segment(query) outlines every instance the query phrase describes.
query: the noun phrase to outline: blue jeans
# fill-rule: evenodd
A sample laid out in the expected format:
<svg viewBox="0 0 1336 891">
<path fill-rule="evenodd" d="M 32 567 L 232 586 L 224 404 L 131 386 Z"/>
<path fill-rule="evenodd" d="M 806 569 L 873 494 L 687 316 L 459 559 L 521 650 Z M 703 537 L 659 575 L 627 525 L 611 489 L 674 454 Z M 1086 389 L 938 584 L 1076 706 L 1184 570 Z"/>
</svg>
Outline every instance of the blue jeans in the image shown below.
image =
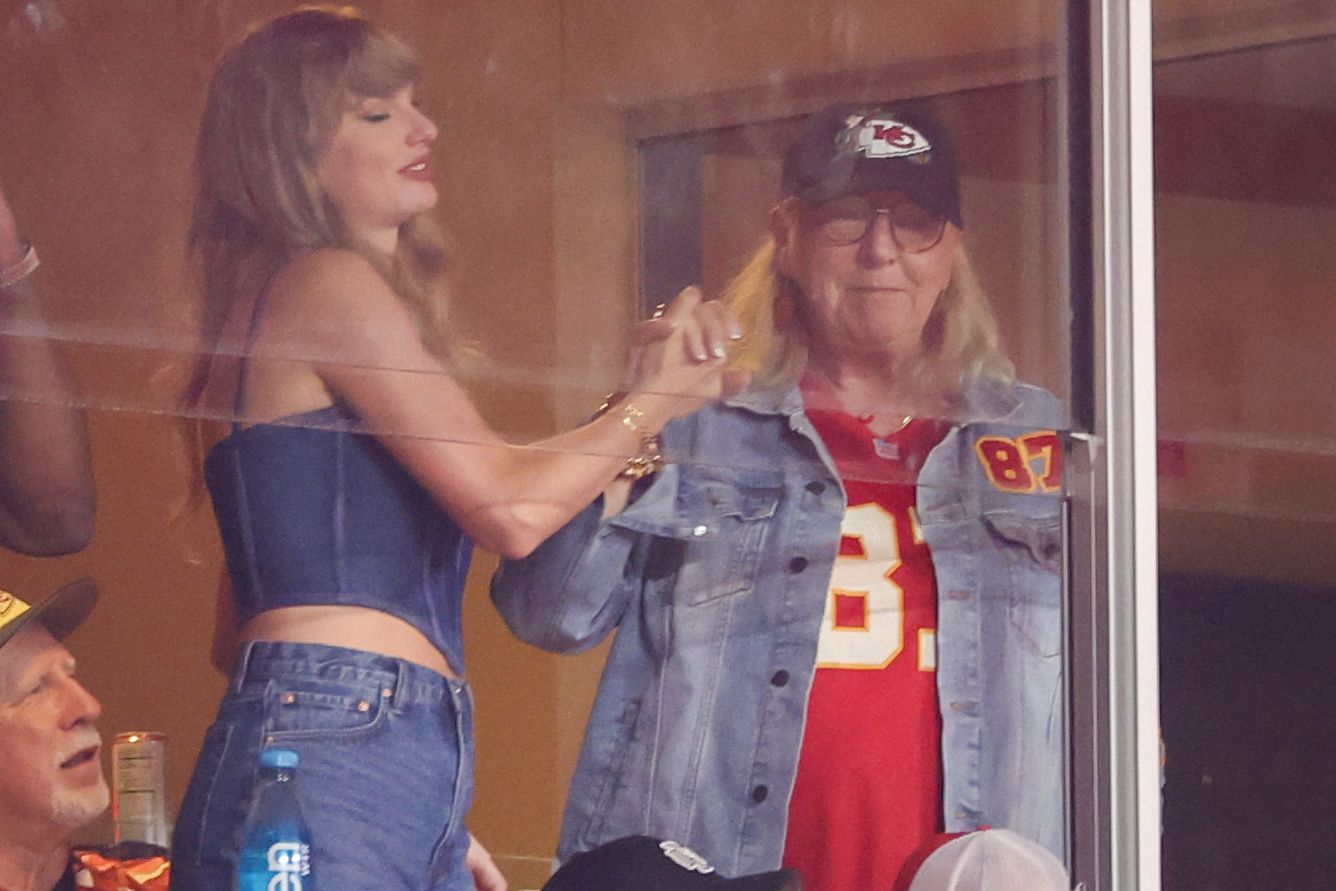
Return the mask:
<svg viewBox="0 0 1336 891">
<path fill-rule="evenodd" d="M 464 863 L 469 841 L 464 821 L 473 795 L 473 715 L 469 687 L 416 664 L 377 654 L 331 646 L 275 642 L 246 643 L 214 724 L 208 730 L 175 828 L 172 853 L 173 891 L 225 891 L 233 887 L 240 837 L 258 767 L 258 752 L 266 745 L 298 752 L 297 793 L 312 836 L 312 877 L 317 887 L 334 891 L 375 888 L 396 891 L 473 891 L 474 885 Z"/>
</svg>

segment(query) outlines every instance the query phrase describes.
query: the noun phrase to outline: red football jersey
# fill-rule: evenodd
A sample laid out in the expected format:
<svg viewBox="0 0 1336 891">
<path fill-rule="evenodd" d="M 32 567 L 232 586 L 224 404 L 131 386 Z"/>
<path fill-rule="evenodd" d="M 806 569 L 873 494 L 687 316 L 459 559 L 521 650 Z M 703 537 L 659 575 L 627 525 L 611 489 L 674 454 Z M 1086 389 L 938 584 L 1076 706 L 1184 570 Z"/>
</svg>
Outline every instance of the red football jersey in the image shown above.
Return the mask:
<svg viewBox="0 0 1336 891">
<path fill-rule="evenodd" d="M 807 891 L 868 891 L 891 888 L 907 858 L 942 827 L 940 731 L 936 684 L 936 586 L 930 556 L 914 516 L 915 480 L 924 455 L 943 437 L 945 427 L 929 421 L 912 421 L 896 435 L 877 438 L 861 419 L 841 413 L 809 410 L 809 415 L 835 461 L 849 495 L 840 549 L 833 572 L 819 641 L 817 670 L 809 700 L 804 738 L 790 810 L 784 865 L 802 870 Z"/>
</svg>

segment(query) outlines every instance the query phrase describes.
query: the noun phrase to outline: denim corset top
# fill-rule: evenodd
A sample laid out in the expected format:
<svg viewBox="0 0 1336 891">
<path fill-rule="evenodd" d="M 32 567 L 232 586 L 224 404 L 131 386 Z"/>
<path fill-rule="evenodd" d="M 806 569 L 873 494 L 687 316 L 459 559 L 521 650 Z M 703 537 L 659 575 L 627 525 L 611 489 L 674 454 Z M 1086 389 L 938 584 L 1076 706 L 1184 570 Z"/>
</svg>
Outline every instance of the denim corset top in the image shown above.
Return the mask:
<svg viewBox="0 0 1336 891">
<path fill-rule="evenodd" d="M 350 429 L 357 420 L 337 405 L 323 409 L 234 430 L 208 453 L 204 469 L 235 593 L 239 625 L 269 608 L 310 605 L 353 605 L 381 610 L 411 623 L 443 652 L 455 670 L 463 672 L 461 628 L 462 597 L 472 543 L 446 513 L 373 436 Z"/>
</svg>

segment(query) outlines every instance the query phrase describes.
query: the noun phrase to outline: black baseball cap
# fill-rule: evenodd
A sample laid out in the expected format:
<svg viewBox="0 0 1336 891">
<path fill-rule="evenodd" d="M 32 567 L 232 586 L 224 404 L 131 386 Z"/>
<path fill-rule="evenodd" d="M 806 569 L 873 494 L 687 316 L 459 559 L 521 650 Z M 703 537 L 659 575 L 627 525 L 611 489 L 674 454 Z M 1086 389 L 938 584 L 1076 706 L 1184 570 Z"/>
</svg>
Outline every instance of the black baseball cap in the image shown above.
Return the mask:
<svg viewBox="0 0 1336 891">
<path fill-rule="evenodd" d="M 705 858 L 683 845 L 642 835 L 625 837 L 572 856 L 543 886 L 542 891 L 803 891 L 800 872 L 789 869 L 730 879 L 719 875 Z"/>
<path fill-rule="evenodd" d="M 31 621 L 39 619 L 54 638 L 61 640 L 74 630 L 84 621 L 95 605 L 98 595 L 97 585 L 92 579 L 84 578 L 65 585 L 41 602 L 31 605 L 7 591 L 0 590 L 0 648 L 13 638 Z"/>
<path fill-rule="evenodd" d="M 827 107 L 811 116 L 785 158 L 781 184 L 784 195 L 814 203 L 877 189 L 902 191 L 924 208 L 963 228 L 956 156 L 947 131 L 925 106 L 911 105 L 895 108 L 844 103 Z"/>
</svg>

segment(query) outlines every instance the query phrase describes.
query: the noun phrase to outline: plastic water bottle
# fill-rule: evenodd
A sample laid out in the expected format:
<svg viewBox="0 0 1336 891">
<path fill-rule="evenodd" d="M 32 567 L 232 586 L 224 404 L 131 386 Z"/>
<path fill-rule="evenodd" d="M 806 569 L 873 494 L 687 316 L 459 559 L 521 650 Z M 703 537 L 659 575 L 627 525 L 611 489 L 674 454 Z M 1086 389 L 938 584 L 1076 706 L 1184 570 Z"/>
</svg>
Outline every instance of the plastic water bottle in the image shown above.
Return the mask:
<svg viewBox="0 0 1336 891">
<path fill-rule="evenodd" d="M 237 891 L 314 891 L 311 873 L 309 829 L 300 811 L 295 790 L 295 779 L 298 757 L 291 749 L 263 749 L 260 754 L 260 770 L 250 809 L 244 827 L 238 874 Z"/>
</svg>

